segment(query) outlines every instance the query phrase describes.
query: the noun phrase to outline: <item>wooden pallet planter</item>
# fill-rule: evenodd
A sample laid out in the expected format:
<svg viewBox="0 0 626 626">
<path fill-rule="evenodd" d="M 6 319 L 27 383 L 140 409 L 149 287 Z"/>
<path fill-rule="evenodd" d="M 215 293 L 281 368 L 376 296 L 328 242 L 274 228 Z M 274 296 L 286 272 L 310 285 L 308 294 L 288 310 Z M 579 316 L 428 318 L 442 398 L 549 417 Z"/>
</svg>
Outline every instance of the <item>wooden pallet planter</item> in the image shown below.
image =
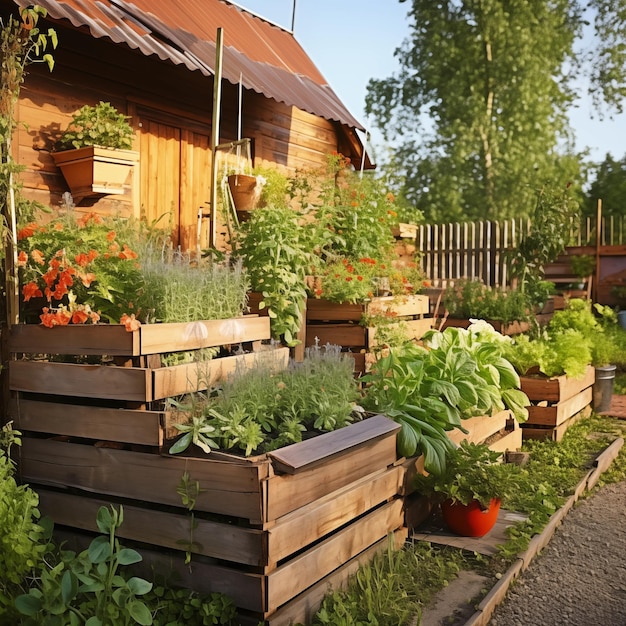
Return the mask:
<svg viewBox="0 0 626 626">
<path fill-rule="evenodd" d="M 591 405 L 593 394 L 593 385 L 595 381 L 595 371 L 592 366 L 588 366 L 584 376 L 579 379 L 570 378 L 564 375 L 550 378 L 535 376 L 524 376 L 520 378 L 522 390 L 528 395 L 532 403 L 529 409 L 529 419 L 522 426 L 523 439 L 550 438 L 559 440 L 567 429 L 572 423 L 572 418 L 587 410 Z"/>
<path fill-rule="evenodd" d="M 345 350 L 354 354 L 368 354 L 378 347 L 377 328 L 373 326 L 368 327 L 360 325 L 363 319 L 371 316 L 384 315 L 398 320 L 393 326 L 400 326 L 409 339 L 418 340 L 432 327 L 432 318 L 428 317 L 429 311 L 429 298 L 424 295 L 374 297 L 370 302 L 360 304 L 336 303 L 321 299 L 308 299 L 306 315 L 307 320 L 306 333 L 306 346 L 329 343 L 342 346 Z M 355 357 L 355 370 L 362 373 L 367 369 L 368 359 Z"/>
<path fill-rule="evenodd" d="M 166 429 L 170 419 L 160 400 L 173 390 L 178 393 L 201 387 L 238 367 L 255 367 L 259 359 L 277 359 L 284 367 L 289 350 L 281 348 L 213 359 L 214 372 L 186 370 L 183 376 L 166 372 L 172 368 L 153 366 L 151 355 L 159 356 L 159 351 L 239 342 L 240 338 L 256 343 L 269 336 L 269 318 L 250 317 L 251 329 L 245 317 L 213 334 L 220 325 L 206 322 L 183 328 L 166 328 L 159 339 L 148 325 L 128 334 L 123 327 L 105 328 L 106 339 L 97 336 L 96 327 L 18 328 L 9 340 L 15 356 L 28 353 L 111 354 L 128 357 L 131 366 L 82 365 L 22 360 L 11 361 L 8 372 L 13 396 L 9 416 L 24 434 L 19 456 L 19 476 L 40 494 L 40 507 L 58 526 L 77 532 L 96 532 L 96 512 L 101 505 L 124 505 L 125 519 L 118 535 L 126 542 L 139 542 L 145 562 L 180 576 L 181 584 L 202 592 L 220 591 L 232 596 L 240 612 L 254 622 L 274 623 L 273 614 L 290 615 L 291 607 L 310 606 L 309 589 L 329 577 L 348 576 L 350 565 L 392 533 L 404 537 L 402 501 L 398 496 L 403 474 L 396 455 L 397 424 L 381 415 L 373 416 L 339 430 L 250 459 L 218 452 L 200 456 L 167 455 Z M 185 474 L 199 488 L 192 518 L 177 491 Z M 192 553 L 192 577 L 184 563 L 186 549 Z"/>
</svg>

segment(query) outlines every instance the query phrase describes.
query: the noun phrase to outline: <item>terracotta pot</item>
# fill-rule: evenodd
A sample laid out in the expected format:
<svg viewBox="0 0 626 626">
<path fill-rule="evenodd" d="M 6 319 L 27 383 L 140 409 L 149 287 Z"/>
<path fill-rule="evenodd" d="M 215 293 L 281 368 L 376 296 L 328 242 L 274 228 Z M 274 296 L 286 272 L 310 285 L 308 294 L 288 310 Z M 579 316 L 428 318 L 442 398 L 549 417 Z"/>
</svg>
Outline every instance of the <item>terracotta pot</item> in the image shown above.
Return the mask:
<svg viewBox="0 0 626 626">
<path fill-rule="evenodd" d="M 493 527 L 497 520 L 500 507 L 500 499 L 492 499 L 490 505 L 487 509 L 483 509 L 479 502 L 474 501 L 467 505 L 447 500 L 441 503 L 441 509 L 444 521 L 451 531 L 461 536 L 474 537 L 481 537 L 488 533 Z"/>
<path fill-rule="evenodd" d="M 242 174 L 236 174 L 228 176 L 228 182 L 235 209 L 240 212 L 256 209 L 260 198 L 261 187 L 257 185 L 257 181 L 256 177 Z"/>
</svg>

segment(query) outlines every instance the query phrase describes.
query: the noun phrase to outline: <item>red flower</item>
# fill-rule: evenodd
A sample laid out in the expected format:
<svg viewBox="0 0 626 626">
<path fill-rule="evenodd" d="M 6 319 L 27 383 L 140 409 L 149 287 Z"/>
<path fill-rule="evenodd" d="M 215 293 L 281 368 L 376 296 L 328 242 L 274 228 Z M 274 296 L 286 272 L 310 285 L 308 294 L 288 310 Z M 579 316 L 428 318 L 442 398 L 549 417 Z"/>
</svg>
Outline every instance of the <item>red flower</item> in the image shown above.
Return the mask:
<svg viewBox="0 0 626 626">
<path fill-rule="evenodd" d="M 19 255 L 18 256 L 18 266 L 21 267 L 25 267 L 28 260 L 28 256 L 25 251 L 20 251 Z"/>
<path fill-rule="evenodd" d="M 22 291 L 25 303 L 34 297 L 42 297 L 43 295 L 41 291 L 36 283 L 32 281 L 23 286 Z"/>
<path fill-rule="evenodd" d="M 35 233 L 37 229 L 37 225 L 34 223 L 29 223 L 23 228 L 18 231 L 17 236 L 18 241 L 31 237 Z"/>
</svg>

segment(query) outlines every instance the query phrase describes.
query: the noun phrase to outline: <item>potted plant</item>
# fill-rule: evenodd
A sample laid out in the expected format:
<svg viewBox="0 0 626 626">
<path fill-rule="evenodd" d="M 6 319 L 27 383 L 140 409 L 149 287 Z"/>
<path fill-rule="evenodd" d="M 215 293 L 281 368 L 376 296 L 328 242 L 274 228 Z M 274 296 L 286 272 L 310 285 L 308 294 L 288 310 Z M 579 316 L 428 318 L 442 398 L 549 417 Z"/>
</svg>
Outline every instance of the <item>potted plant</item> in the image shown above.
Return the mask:
<svg viewBox="0 0 626 626">
<path fill-rule="evenodd" d="M 79 203 L 84 197 L 124 193 L 124 186 L 133 167 L 139 159 L 138 152 L 132 151 L 133 130 L 128 121 L 127 117 L 120 113 L 108 102 L 101 101 L 97 106 L 85 105 L 75 113 L 70 123 L 58 143 L 58 150 L 52 153 L 55 162 L 60 168 L 73 196 L 75 202 Z"/>
<path fill-rule="evenodd" d="M 439 500 L 444 521 L 452 531 L 462 536 L 479 537 L 487 534 L 496 523 L 502 499 L 507 498 L 515 486 L 515 472 L 510 465 L 500 462 L 501 453 L 491 451 L 487 445 L 463 441 L 458 448 L 448 452 L 445 466 L 442 472 L 416 476 L 417 489 L 425 495 L 431 495 Z"/>
</svg>

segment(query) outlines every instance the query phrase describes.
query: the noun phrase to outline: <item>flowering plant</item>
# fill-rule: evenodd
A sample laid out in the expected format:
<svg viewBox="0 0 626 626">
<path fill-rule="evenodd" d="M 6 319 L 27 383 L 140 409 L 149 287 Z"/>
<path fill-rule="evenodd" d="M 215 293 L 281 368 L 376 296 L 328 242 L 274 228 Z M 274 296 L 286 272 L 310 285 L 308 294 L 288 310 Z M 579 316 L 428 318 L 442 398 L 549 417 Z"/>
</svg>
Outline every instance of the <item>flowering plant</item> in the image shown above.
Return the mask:
<svg viewBox="0 0 626 626">
<path fill-rule="evenodd" d="M 68 216 L 56 219 L 43 226 L 32 223 L 26 225 L 18 233 L 19 250 L 18 263 L 22 287 L 23 315 L 26 321 L 34 321 L 36 315 L 47 326 L 98 322 L 101 317 L 110 322 L 119 322 L 123 314 L 129 314 L 135 307 L 135 300 L 143 285 L 143 276 L 137 260 L 137 254 L 131 247 L 134 240 L 128 225 L 121 220 L 105 220 L 93 212 L 78 218 Z"/>
</svg>

